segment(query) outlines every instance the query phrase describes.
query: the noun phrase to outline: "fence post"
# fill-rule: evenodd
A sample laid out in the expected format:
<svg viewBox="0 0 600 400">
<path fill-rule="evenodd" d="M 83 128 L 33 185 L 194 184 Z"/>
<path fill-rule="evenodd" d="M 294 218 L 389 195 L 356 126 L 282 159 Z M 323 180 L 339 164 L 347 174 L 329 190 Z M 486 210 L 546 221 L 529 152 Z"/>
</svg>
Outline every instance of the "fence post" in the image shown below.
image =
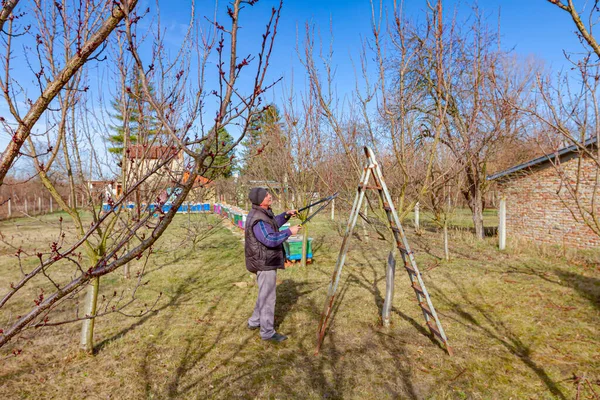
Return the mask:
<svg viewBox="0 0 600 400">
<path fill-rule="evenodd" d="M 25 212 L 27 215 L 28 211 L 28 203 L 26 198 L 25 200 Z"/>
<path fill-rule="evenodd" d="M 50 213 L 53 213 L 53 200 L 51 196 L 50 199 Z"/>
<path fill-rule="evenodd" d="M 503 251 L 506 247 L 506 197 L 502 196 L 499 207 L 499 224 L 498 228 L 499 244 L 499 249 Z"/>
<path fill-rule="evenodd" d="M 12 214 L 11 205 L 11 200 L 9 197 L 8 202 L 8 217 L 10 218 Z"/>
<path fill-rule="evenodd" d="M 41 197 L 38 197 L 38 213 L 41 214 L 42 212 L 42 201 Z"/>
</svg>

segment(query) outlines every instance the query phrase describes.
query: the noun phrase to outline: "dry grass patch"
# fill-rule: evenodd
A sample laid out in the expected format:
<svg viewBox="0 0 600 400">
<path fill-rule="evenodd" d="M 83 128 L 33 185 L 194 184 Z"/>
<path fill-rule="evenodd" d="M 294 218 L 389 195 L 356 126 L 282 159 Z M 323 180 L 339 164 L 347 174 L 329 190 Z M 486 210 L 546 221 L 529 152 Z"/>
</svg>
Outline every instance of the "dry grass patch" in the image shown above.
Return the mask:
<svg viewBox="0 0 600 400">
<path fill-rule="evenodd" d="M 340 285 L 333 317 L 319 356 L 314 356 L 317 325 L 341 240 L 332 223 L 322 218 L 310 226 L 315 246 L 315 262 L 303 270 L 298 265 L 280 272 L 276 316 L 279 331 L 289 335 L 289 340 L 279 345 L 262 342 L 257 332 L 244 328 L 256 299 L 256 289 L 244 267 L 241 235 L 234 229 L 218 229 L 212 236 L 192 246 L 180 247 L 184 230 L 182 216 L 163 239 L 149 267 L 149 283 L 141 293 L 142 299 L 152 300 L 162 291 L 163 295 L 154 312 L 140 319 L 112 316 L 97 321 L 95 356 L 78 355 L 78 325 L 28 332 L 2 351 L 6 354 L 16 347 L 24 349 L 20 356 L 3 360 L 0 370 L 0 398 L 304 398 L 477 398 L 575 398 L 577 387 L 571 378 L 584 374 L 595 391 L 600 394 L 600 334 L 600 255 L 596 252 L 567 253 L 518 245 L 505 252 L 497 252 L 493 238 L 478 243 L 465 231 L 453 232 L 451 242 L 454 258 L 449 262 L 442 261 L 441 235 L 425 229 L 421 236 L 410 235 L 427 285 L 456 356 L 450 358 L 428 334 L 405 272 L 398 268 L 391 328 L 382 328 L 379 317 L 385 291 L 385 262 L 389 243 L 374 239 L 354 238 Z M 102 280 L 102 290 L 107 292 L 129 285 L 119 274 Z M 10 251 L 2 249 L 0 264 L 3 286 L 12 262 Z M 580 395 L 592 396 L 591 388 L 583 387 Z M 12 229 L 4 224 L 2 232 Z M 245 281 L 251 285 L 234 285 Z"/>
</svg>

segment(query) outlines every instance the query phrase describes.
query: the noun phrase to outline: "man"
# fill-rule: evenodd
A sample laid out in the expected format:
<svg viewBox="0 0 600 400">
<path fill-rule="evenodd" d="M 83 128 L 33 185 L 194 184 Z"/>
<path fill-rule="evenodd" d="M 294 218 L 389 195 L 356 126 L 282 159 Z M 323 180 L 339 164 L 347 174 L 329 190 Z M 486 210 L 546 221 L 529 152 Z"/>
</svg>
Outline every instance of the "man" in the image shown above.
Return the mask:
<svg viewBox="0 0 600 400">
<path fill-rule="evenodd" d="M 246 219 L 245 246 L 246 268 L 251 272 L 257 274 L 258 288 L 258 296 L 253 314 L 248 320 L 248 329 L 260 329 L 261 339 L 280 343 L 288 338 L 274 331 L 274 317 L 276 297 L 276 277 L 277 269 L 284 269 L 285 255 L 282 243 L 301 229 L 301 225 L 293 226 L 283 231 L 279 231 L 280 227 L 297 214 L 297 210 L 291 210 L 275 216 L 270 207 L 273 200 L 271 195 L 265 188 L 252 188 L 249 194 L 249 198 L 252 204 L 252 208 Z"/>
</svg>

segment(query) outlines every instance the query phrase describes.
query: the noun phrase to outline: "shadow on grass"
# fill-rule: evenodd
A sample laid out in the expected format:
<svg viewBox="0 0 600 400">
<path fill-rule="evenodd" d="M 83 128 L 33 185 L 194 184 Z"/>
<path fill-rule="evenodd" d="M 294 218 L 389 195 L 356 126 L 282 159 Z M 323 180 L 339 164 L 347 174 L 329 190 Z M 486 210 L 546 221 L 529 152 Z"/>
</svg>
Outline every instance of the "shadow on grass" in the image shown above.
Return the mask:
<svg viewBox="0 0 600 400">
<path fill-rule="evenodd" d="M 364 269 L 361 269 L 358 277 L 351 275 L 359 285 L 370 292 L 373 297 L 380 316 L 383 310 L 384 301 L 384 297 L 379 289 L 378 285 L 386 279 L 387 260 L 383 259 L 380 264 L 373 264 L 370 260 L 380 258 L 374 253 L 370 256 L 366 257 L 367 261 L 367 265 L 373 278 L 370 278 L 365 275 Z M 391 311 L 396 314 L 409 323 L 421 334 L 426 337 L 435 345 L 439 348 L 445 351 L 443 347 L 425 327 L 414 319 L 403 313 L 395 307 L 392 306 Z M 403 267 L 403 262 L 401 258 L 397 262 L 395 276 L 406 273 Z"/>
<path fill-rule="evenodd" d="M 505 275 L 524 275 L 540 279 L 546 282 L 557 285 L 564 286 L 560 279 L 554 272 L 549 270 L 548 265 L 544 261 L 528 259 L 527 261 L 521 262 L 507 262 L 509 261 L 487 264 L 486 270 L 488 273 L 499 274 L 501 277 Z"/>
<path fill-rule="evenodd" d="M 519 265 L 511 265 L 507 267 L 491 271 L 502 274 L 521 274 L 536 277 L 550 283 L 561 286 L 571 288 L 578 292 L 581 296 L 587 299 L 598 309 L 600 309 L 600 279 L 582 275 L 556 268 L 550 272 L 546 264 L 541 264 L 538 266 L 531 266 L 532 261 L 527 264 Z"/>
<path fill-rule="evenodd" d="M 275 311 L 275 330 L 277 330 L 288 314 L 294 307 L 300 298 L 316 290 L 313 285 L 301 282 L 296 282 L 290 279 L 285 279 L 277 288 L 277 297 Z"/>
<path fill-rule="evenodd" d="M 181 357 L 178 365 L 174 373 L 169 380 L 166 387 L 166 398 L 176 398 L 187 391 L 195 385 L 193 384 L 182 385 L 182 381 L 190 371 L 196 369 L 202 361 L 224 341 L 240 329 L 239 323 L 236 323 L 236 317 L 234 313 L 230 314 L 225 323 L 218 331 L 216 335 L 212 334 L 208 334 L 211 322 L 217 315 L 219 311 L 219 304 L 226 298 L 222 295 L 199 319 L 199 321 L 207 321 L 197 325 L 199 327 L 190 335 L 186 335 Z M 251 335 L 247 335 L 234 349 L 231 355 L 223 359 L 220 364 L 207 373 L 210 375 L 221 366 L 228 364 L 232 360 L 237 357 L 248 344 L 252 337 Z M 239 296 L 236 309 L 240 309 L 243 303 L 249 301 L 248 295 L 244 296 Z M 208 338 L 212 335 L 212 339 Z"/>
<path fill-rule="evenodd" d="M 391 336 L 371 334 L 372 339 L 360 346 L 351 345 L 336 332 L 335 318 L 348 290 L 357 280 L 349 276 L 341 286 L 325 341 L 319 355 L 314 356 L 315 330 L 300 329 L 304 334 L 293 336 L 286 342 L 276 344 L 261 341 L 255 333 L 246 333 L 243 339 L 221 343 L 230 335 L 234 335 L 245 323 L 245 316 L 231 315 L 223 328 L 207 343 L 205 332 L 199 331 L 194 339 L 186 340 L 184 352 L 176 372 L 168 385 L 166 398 L 186 397 L 207 398 L 268 398 L 282 395 L 286 398 L 295 399 L 309 398 L 342 399 L 360 389 L 354 386 L 353 370 L 363 362 L 369 362 L 373 351 L 381 348 L 394 359 L 393 365 L 388 367 L 394 370 L 393 377 L 383 385 L 391 398 L 420 398 L 414 386 L 410 363 L 402 342 Z M 305 295 L 313 290 L 303 284 L 286 283 L 287 296 L 283 297 L 280 311 L 297 307 L 302 308 L 294 312 L 306 312 L 310 317 L 309 323 L 316 328 L 322 304 Z M 206 361 L 210 367 L 201 364 L 211 352 L 219 352 L 211 355 L 212 362 Z M 187 374 L 194 379 L 184 379 Z M 215 355 L 219 356 L 215 365 Z"/>
<path fill-rule="evenodd" d="M 452 311 L 458 315 L 460 319 L 452 318 L 459 323 L 474 329 L 478 330 L 504 347 L 512 354 L 518 358 L 522 363 L 534 372 L 552 394 L 560 399 L 566 399 L 565 395 L 542 367 L 532 360 L 530 346 L 523 342 L 500 318 L 489 311 L 494 308 L 485 302 L 482 294 L 478 293 L 479 297 L 478 301 L 474 301 L 468 296 L 469 290 L 462 282 L 458 282 L 448 276 L 446 277 L 457 289 L 453 292 L 461 294 L 462 304 L 452 300 L 442 291 L 434 285 L 430 285 L 435 289 L 435 297 L 439 300 L 443 301 L 449 305 Z M 465 310 L 464 304 L 476 310 L 478 314 L 482 317 L 484 321 L 480 321 L 477 316 Z M 473 290 L 474 286 L 469 288 Z"/>
<path fill-rule="evenodd" d="M 562 281 L 566 282 L 567 286 L 574 289 L 583 297 L 587 299 L 598 309 L 600 309 L 600 279 L 581 275 L 557 269 L 555 271 Z"/>
<path fill-rule="evenodd" d="M 412 361 L 402 341 L 395 337 L 375 330 L 360 345 L 348 340 L 348 332 L 336 332 L 338 325 L 336 320 L 341 306 L 352 307 L 344 301 L 350 289 L 369 288 L 380 308 L 384 300 L 376 287 L 386 269 L 370 264 L 374 279 L 361 273 L 344 274 L 334 304 L 320 355 L 314 357 L 316 329 L 325 298 L 308 294 L 325 289 L 320 282 L 305 283 L 286 279 L 277 287 L 276 326 L 285 323 L 290 313 L 302 313 L 309 317 L 303 324 L 311 325 L 310 330 L 303 327 L 292 333 L 288 342 L 277 344 L 261 341 L 256 332 L 245 330 L 246 320 L 256 297 L 256 287 L 245 290 L 215 290 L 215 299 L 198 319 L 199 323 L 181 334 L 181 338 L 171 359 L 175 358 L 175 365 L 164 383 L 157 382 L 155 377 L 160 366 L 160 351 L 152 350 L 172 334 L 168 325 L 164 327 L 146 344 L 147 350 L 140 368 L 146 384 L 146 397 L 171 398 L 262 398 L 282 395 L 286 398 L 316 398 L 341 399 L 360 392 L 361 388 L 356 388 L 354 376 L 357 366 L 377 360 L 373 352 L 385 351 L 393 360 L 386 368 L 391 378 L 382 385 L 391 398 L 421 398 L 412 373 Z M 186 278 L 171 300 L 172 306 L 181 305 L 191 283 Z M 415 321 L 395 310 L 399 314 L 428 336 L 428 332 Z M 168 306 L 168 314 L 162 317 L 169 321 L 176 308 Z M 372 369 L 380 371 L 380 366 L 376 365 Z M 230 310 L 225 315 L 222 310 Z"/>
<path fill-rule="evenodd" d="M 256 332 L 245 331 L 246 315 L 242 315 L 243 304 L 252 301 L 253 291 L 249 290 L 245 296 L 236 297 L 234 311 L 223 320 L 223 315 L 219 315 L 217 303 L 200 318 L 209 321 L 215 317 L 220 320 L 221 328 L 216 332 L 209 332 L 209 326 L 199 326 L 193 335 L 186 335 L 177 368 L 164 389 L 166 398 L 190 397 L 205 398 L 259 398 L 264 395 L 265 387 L 275 387 L 278 393 L 285 393 L 286 398 L 304 398 L 307 393 L 318 393 L 320 398 L 342 399 L 343 369 L 332 368 L 331 364 L 339 362 L 340 356 L 336 349 L 334 335 L 330 339 L 326 357 L 313 357 L 314 337 L 310 334 L 292 338 L 290 341 L 278 344 L 261 341 Z M 296 305 L 299 299 L 313 290 L 309 285 L 286 280 L 278 288 L 278 295 L 276 315 L 282 321 L 290 310 Z M 309 299 L 305 303 L 310 315 L 316 316 L 317 305 Z M 310 382 L 310 388 L 287 379 L 290 375 L 303 377 L 303 382 Z M 242 333 L 243 339 L 231 341 L 230 337 L 240 337 L 240 329 Z M 329 377 L 325 372 L 326 369 L 334 371 L 333 377 Z M 234 296 L 225 294 L 222 299 L 232 300 Z M 147 392 L 148 397 L 156 393 Z"/>
<path fill-rule="evenodd" d="M 106 338 L 97 344 L 94 348 L 94 354 L 99 354 L 105 346 L 114 341 L 122 338 L 131 331 L 143 325 L 162 311 L 166 309 L 173 308 L 178 306 L 182 298 L 196 282 L 200 273 L 201 272 L 197 270 L 195 274 L 191 275 L 178 286 L 168 302 L 153 310 L 126 328 L 123 329 L 119 332 L 110 337 Z"/>
<path fill-rule="evenodd" d="M 394 398 L 401 398 L 416 399 L 421 398 L 413 382 L 411 359 L 405 348 L 405 344 L 402 340 L 381 330 L 381 326 L 371 327 L 371 333 L 370 337 L 373 344 L 358 351 L 363 353 L 363 357 L 368 358 L 367 352 L 375 350 L 387 352 L 393 361 L 394 368 L 400 381 L 401 390 L 399 391 L 391 382 L 387 382 L 383 385 L 390 396 Z M 368 246 L 362 253 L 367 261 L 364 268 L 360 266 L 358 274 L 350 273 L 334 306 L 336 311 L 338 310 L 351 284 L 367 290 L 373 297 L 380 316 L 383 308 L 384 299 L 378 285 L 385 280 L 386 263 L 385 259 L 380 263 L 374 263 L 369 260 L 378 260 L 378 253 Z M 392 311 L 411 324 L 417 331 L 425 336 L 433 343 L 441 349 L 442 347 L 423 326 L 407 315 L 392 307 Z M 354 349 L 353 356 L 360 357 Z M 370 272 L 371 276 L 367 276 L 366 271 Z M 330 344 L 335 345 L 333 338 Z M 337 312 L 333 312 L 332 318 Z M 329 326 L 333 326 L 332 320 Z M 325 342 L 323 348 L 327 348 Z"/>
<path fill-rule="evenodd" d="M 325 243 L 325 235 L 321 234 L 314 239 L 313 238 L 312 247 L 312 251 L 315 256 L 317 252 L 322 249 L 325 250 L 323 247 Z"/>
</svg>

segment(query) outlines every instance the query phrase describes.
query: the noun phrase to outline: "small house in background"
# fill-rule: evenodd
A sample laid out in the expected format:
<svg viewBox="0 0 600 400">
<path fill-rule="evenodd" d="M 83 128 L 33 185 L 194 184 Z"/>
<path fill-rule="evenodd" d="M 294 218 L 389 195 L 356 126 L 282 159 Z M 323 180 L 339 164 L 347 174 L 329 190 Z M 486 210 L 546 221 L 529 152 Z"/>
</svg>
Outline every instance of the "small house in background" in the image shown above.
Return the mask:
<svg viewBox="0 0 600 400">
<path fill-rule="evenodd" d="M 204 203 L 216 203 L 216 193 L 215 186 L 213 181 L 203 176 L 197 176 L 191 191 L 189 195 L 188 194 L 188 199 L 193 202 Z M 188 181 L 190 174 L 188 171 L 185 171 L 183 175 L 183 181 L 184 183 Z"/>
<path fill-rule="evenodd" d="M 154 145 L 155 146 L 137 145 L 133 145 L 128 147 L 126 155 L 128 159 L 135 161 L 140 164 L 137 172 L 139 176 L 143 176 L 159 164 L 172 157 L 172 160 L 159 170 L 159 175 L 162 170 L 166 170 L 177 173 L 177 172 L 181 173 L 183 170 L 184 157 L 183 152 L 174 146 Z"/>
<path fill-rule="evenodd" d="M 500 195 L 505 199 L 506 209 L 506 232 L 509 237 L 520 237 L 538 243 L 586 248 L 600 247 L 600 238 L 578 215 L 576 202 L 565 185 L 578 183 L 579 202 L 590 208 L 593 195 L 600 196 L 600 189 L 595 186 L 598 167 L 594 161 L 583 154 L 577 146 L 573 145 L 513 167 L 488 177 L 487 179 L 498 183 Z M 597 144 L 596 138 L 590 138 L 585 143 L 586 148 L 595 151 Z M 595 199 L 596 215 L 600 217 L 600 199 Z"/>
<path fill-rule="evenodd" d="M 130 184 L 137 181 L 154 169 L 160 164 L 171 158 L 171 160 L 155 172 L 146 182 L 143 186 L 142 191 L 144 191 L 144 187 L 155 185 L 157 180 L 163 181 L 162 186 L 168 187 L 184 170 L 184 157 L 183 152 L 173 146 L 156 145 L 152 146 L 144 145 L 130 145 L 126 151 L 126 157 L 130 160 L 128 180 Z M 116 182 L 115 187 L 116 197 L 121 196 L 123 191 L 122 182 Z"/>
<path fill-rule="evenodd" d="M 93 199 L 95 200 L 99 198 L 103 200 L 116 197 L 119 189 L 121 185 L 114 180 L 90 180 L 86 182 L 88 186 L 87 191 L 91 194 Z"/>
</svg>

